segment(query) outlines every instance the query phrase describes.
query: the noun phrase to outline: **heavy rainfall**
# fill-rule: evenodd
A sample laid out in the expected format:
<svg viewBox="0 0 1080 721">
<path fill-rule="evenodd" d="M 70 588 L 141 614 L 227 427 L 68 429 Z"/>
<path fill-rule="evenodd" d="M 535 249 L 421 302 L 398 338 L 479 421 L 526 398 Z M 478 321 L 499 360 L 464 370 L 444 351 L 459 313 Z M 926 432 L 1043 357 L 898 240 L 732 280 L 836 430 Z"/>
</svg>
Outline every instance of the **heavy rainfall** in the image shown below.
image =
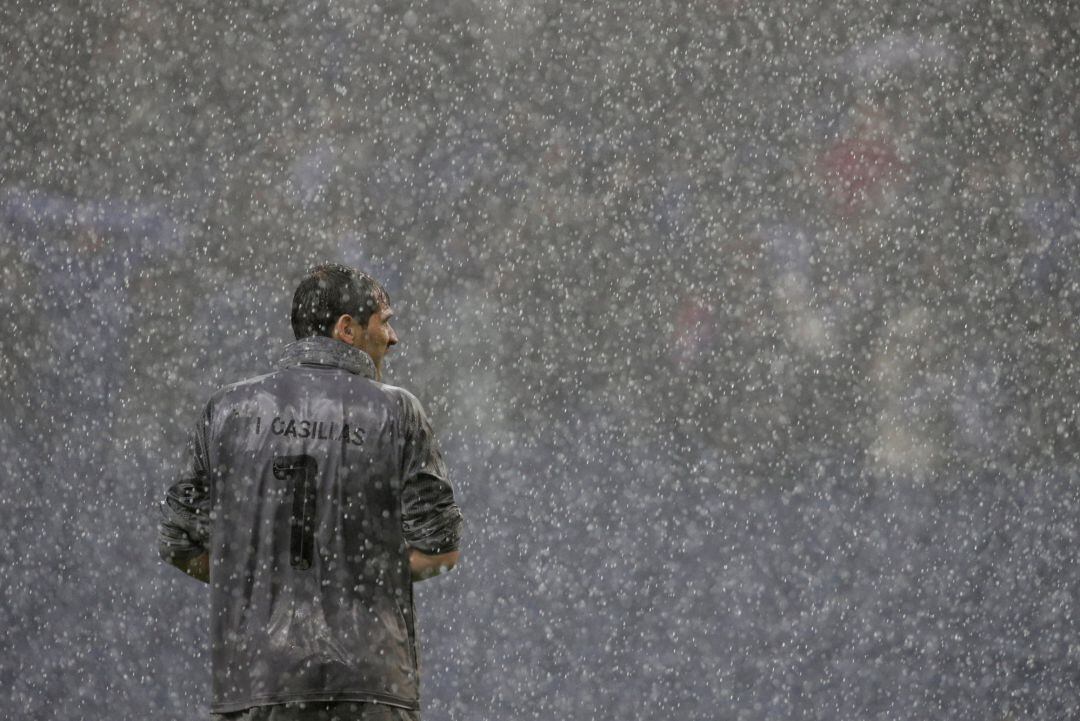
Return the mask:
<svg viewBox="0 0 1080 721">
<path fill-rule="evenodd" d="M 432 416 L 466 522 L 459 568 L 417 588 L 424 719 L 1071 720 L 1080 717 L 1078 422 L 1080 11 L 1072 2 L 989 1 L 685 2 L 178 0 L 11 2 L 0 9 L 0 248 L 2 559 L 0 683 L 9 691 L 4 717 L 16 719 L 205 719 L 210 712 L 207 588 L 160 562 L 155 545 L 159 503 L 182 463 L 186 435 L 215 388 L 271 369 L 288 341 L 291 291 L 312 264 L 335 260 L 367 270 L 389 289 L 401 342 L 388 357 L 387 380 L 415 392 Z"/>
</svg>

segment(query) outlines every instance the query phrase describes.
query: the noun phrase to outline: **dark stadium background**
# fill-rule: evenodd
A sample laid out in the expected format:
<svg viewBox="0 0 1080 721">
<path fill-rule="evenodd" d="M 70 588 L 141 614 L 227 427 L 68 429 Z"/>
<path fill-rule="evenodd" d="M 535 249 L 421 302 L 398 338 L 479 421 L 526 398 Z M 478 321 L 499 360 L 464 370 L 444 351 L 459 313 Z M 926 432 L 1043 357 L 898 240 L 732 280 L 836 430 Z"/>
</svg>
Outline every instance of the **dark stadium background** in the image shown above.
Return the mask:
<svg viewBox="0 0 1080 721">
<path fill-rule="evenodd" d="M 215 387 L 268 369 L 288 338 L 289 295 L 306 268 L 324 258 L 357 264 L 386 281 L 403 341 L 390 361 L 389 380 L 414 390 L 433 415 L 468 524 L 461 567 L 418 588 L 426 720 L 590 719 L 1071 719 L 1079 715 L 1077 456 L 1080 107 L 1080 14 L 1066 2 L 826 2 L 334 1 L 9 1 L 0 10 L 0 443 L 0 559 L 0 685 L 10 693 L 4 716 L 21 719 L 195 719 L 208 717 L 207 592 L 156 558 L 157 503 L 178 467 L 187 429 Z"/>
</svg>

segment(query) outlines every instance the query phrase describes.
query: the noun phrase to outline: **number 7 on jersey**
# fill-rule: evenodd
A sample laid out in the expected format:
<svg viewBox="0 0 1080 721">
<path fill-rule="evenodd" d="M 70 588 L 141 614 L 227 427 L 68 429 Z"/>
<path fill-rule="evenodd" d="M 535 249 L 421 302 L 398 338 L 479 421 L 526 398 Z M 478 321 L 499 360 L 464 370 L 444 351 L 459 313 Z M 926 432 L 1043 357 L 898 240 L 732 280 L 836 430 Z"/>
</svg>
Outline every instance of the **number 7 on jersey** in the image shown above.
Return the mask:
<svg viewBox="0 0 1080 721">
<path fill-rule="evenodd" d="M 290 563 L 292 567 L 303 570 L 310 569 L 313 560 L 314 530 L 316 515 L 317 485 L 318 464 L 315 458 L 307 454 L 275 456 L 273 464 L 274 477 L 279 480 L 289 480 L 292 484 L 292 504 L 290 548 Z"/>
</svg>

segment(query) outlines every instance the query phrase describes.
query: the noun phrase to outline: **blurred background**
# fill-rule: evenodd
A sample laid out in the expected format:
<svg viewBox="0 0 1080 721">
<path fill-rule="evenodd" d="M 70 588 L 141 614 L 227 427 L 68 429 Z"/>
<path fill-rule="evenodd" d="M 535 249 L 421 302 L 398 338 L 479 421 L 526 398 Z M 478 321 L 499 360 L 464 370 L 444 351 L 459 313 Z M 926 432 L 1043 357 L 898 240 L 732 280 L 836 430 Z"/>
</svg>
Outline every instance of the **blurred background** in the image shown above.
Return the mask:
<svg viewBox="0 0 1080 721">
<path fill-rule="evenodd" d="M 0 438 L 1 680 L 12 719 L 208 718 L 207 588 L 162 565 L 156 554 L 157 504 L 179 468 L 187 431 L 214 388 L 270 369 L 289 339 L 290 294 L 311 264 L 332 259 L 365 268 L 388 286 L 401 339 L 386 378 L 415 392 L 431 413 L 468 523 L 461 567 L 418 588 L 425 719 L 1068 719 L 1080 715 L 1078 416 L 1080 13 L 1072 2 L 940 1 L 683 2 L 176 0 L 12 2 L 0 7 L 0 383 Z"/>
</svg>

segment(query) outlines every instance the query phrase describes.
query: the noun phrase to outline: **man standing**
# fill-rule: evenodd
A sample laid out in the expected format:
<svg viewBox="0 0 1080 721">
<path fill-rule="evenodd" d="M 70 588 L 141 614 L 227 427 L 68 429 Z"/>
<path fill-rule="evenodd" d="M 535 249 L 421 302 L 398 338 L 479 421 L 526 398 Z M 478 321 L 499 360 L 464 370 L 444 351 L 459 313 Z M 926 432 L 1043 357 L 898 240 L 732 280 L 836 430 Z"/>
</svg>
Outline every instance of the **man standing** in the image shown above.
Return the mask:
<svg viewBox="0 0 1080 721">
<path fill-rule="evenodd" d="M 163 559 L 210 585 L 213 680 L 212 710 L 216 719 L 272 720 L 419 719 L 419 667 L 412 584 L 456 565 L 462 518 L 423 407 L 409 391 L 381 383 L 382 360 L 397 340 L 387 293 L 374 279 L 348 266 L 324 265 L 314 268 L 294 292 L 291 321 L 296 341 L 286 347 L 279 370 L 225 387 L 212 396 L 191 436 L 191 470 L 169 489 L 163 507 L 158 546 Z"/>
</svg>

